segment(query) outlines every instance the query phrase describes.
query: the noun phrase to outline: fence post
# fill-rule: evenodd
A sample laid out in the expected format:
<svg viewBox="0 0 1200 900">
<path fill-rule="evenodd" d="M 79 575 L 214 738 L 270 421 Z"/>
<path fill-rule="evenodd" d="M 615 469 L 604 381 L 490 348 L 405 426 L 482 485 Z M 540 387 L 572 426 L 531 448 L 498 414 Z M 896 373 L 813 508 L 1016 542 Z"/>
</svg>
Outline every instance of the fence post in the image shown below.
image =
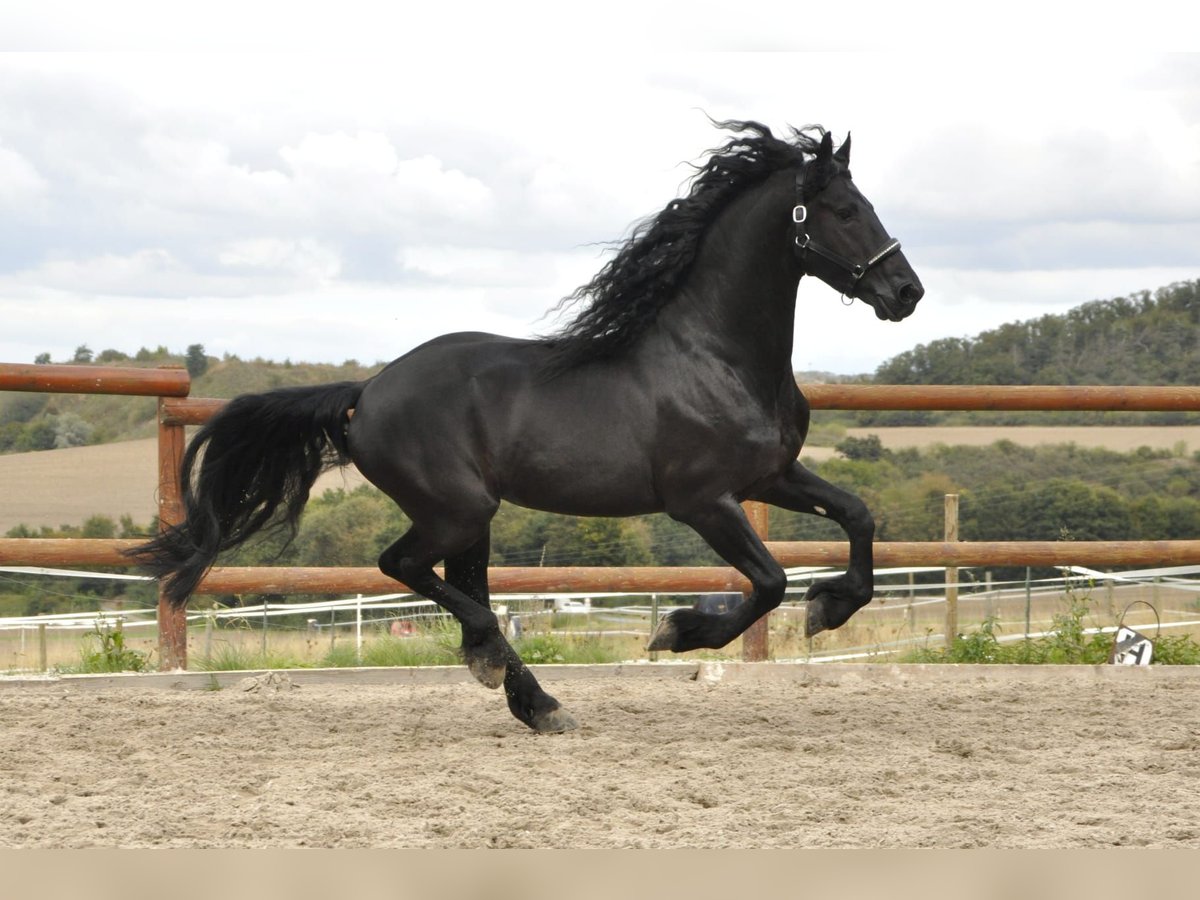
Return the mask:
<svg viewBox="0 0 1200 900">
<path fill-rule="evenodd" d="M 947 567 L 945 571 L 946 594 L 945 643 L 948 649 L 952 647 L 958 631 L 958 567 Z M 946 494 L 944 500 L 944 539 L 947 543 L 959 541 L 958 494 Z"/>
<path fill-rule="evenodd" d="M 159 397 L 158 404 L 158 513 L 160 531 L 181 523 L 184 519 L 180 475 L 186 440 L 184 426 L 164 423 L 164 398 Z M 187 631 L 186 608 L 174 607 L 167 598 L 160 583 L 157 610 L 158 614 L 160 669 L 166 671 L 187 666 Z"/>
<path fill-rule="evenodd" d="M 769 612 L 758 619 L 742 634 L 742 660 L 751 662 L 768 660 L 769 650 Z M 769 508 L 766 504 L 755 501 L 748 501 L 742 504 L 748 519 L 758 537 L 764 541 L 768 540 L 769 522 Z"/>
<path fill-rule="evenodd" d="M 48 669 L 47 638 L 47 628 L 46 623 L 42 622 L 37 624 L 38 638 L 38 671 L 45 673 Z"/>
</svg>

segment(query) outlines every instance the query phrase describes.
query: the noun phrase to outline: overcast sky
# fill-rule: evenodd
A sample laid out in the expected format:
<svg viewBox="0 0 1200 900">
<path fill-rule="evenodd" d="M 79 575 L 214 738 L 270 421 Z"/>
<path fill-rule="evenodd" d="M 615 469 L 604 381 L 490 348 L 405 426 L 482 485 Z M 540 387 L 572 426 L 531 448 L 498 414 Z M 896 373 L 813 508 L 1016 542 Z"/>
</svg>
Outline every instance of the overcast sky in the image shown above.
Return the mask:
<svg viewBox="0 0 1200 900">
<path fill-rule="evenodd" d="M 755 118 L 775 128 L 819 122 L 839 139 L 852 130 L 854 177 L 923 279 L 927 296 L 904 323 L 879 322 L 865 303 L 843 308 L 836 292 L 806 277 L 799 293 L 794 368 L 857 374 L 914 345 L 1200 276 L 1200 55 L 1029 52 L 1016 65 L 1010 55 L 925 53 L 661 52 L 637 45 L 617 59 L 596 44 L 553 57 L 526 43 L 517 53 L 473 40 L 461 55 L 428 52 L 417 34 L 405 33 L 398 53 L 375 41 L 322 53 L 278 53 L 276 46 L 219 54 L 170 43 L 163 54 L 0 55 L 0 361 L 28 362 L 43 351 L 62 361 L 83 343 L 93 350 L 203 344 L 210 354 L 330 362 L 387 360 L 438 334 L 465 329 L 527 336 L 554 328 L 542 314 L 604 263 L 603 246 L 682 191 L 690 162 L 723 139 L 705 118 Z M 87 18 L 56 34 L 64 46 L 120 50 L 122 41 Z M 27 20 L 16 46 L 41 46 L 43 35 Z"/>
</svg>

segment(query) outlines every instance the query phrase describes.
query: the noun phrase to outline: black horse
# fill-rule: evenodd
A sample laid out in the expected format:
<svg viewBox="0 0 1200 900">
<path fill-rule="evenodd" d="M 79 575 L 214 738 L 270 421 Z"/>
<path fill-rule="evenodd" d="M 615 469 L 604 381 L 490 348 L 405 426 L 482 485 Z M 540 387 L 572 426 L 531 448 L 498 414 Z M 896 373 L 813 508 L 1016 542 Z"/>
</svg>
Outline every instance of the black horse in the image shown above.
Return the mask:
<svg viewBox="0 0 1200 900">
<path fill-rule="evenodd" d="M 629 516 L 663 511 L 689 526 L 754 586 L 748 601 L 721 615 L 681 609 L 662 620 L 649 649 L 721 648 L 782 601 L 787 577 L 750 527 L 739 503 L 747 498 L 832 519 L 848 533 L 852 550 L 846 574 L 816 583 L 807 594 L 806 633 L 839 627 L 873 596 L 872 518 L 862 501 L 813 475 L 796 461 L 809 424 L 809 406 L 795 384 L 791 362 L 797 287 L 804 273 L 872 306 L 879 318 L 898 322 L 912 312 L 924 289 L 850 176 L 850 138 L 835 152 L 830 135 L 816 126 L 779 138 L 758 122 L 718 122 L 734 134 L 699 165 L 687 193 L 639 225 L 592 281 L 565 299 L 585 306 L 558 334 L 534 340 L 464 332 L 437 338 L 405 354 L 366 382 L 278 390 L 235 398 L 199 432 L 186 451 L 183 467 L 185 521 L 132 553 L 161 577 L 170 600 L 182 606 L 217 556 L 276 520 L 295 527 L 313 482 L 324 468 L 350 461 L 408 514 L 413 526 L 379 557 L 380 570 L 445 608 L 461 623 L 464 659 L 475 677 L 490 688 L 504 685 L 511 713 L 538 732 L 575 728 L 574 720 L 539 684 L 505 639 L 490 608 L 487 576 L 490 522 L 501 501 L 558 513 L 589 516 Z"/>
</svg>

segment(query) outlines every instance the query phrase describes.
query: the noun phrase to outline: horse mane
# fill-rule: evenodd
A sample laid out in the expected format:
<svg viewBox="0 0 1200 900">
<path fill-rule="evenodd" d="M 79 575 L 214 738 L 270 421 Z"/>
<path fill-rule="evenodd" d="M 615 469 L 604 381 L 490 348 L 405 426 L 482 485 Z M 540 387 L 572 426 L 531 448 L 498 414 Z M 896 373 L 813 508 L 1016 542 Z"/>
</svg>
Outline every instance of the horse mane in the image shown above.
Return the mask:
<svg viewBox="0 0 1200 900">
<path fill-rule="evenodd" d="M 767 126 L 754 121 L 729 120 L 713 123 L 717 127 L 737 133 L 723 145 L 707 152 L 689 180 L 687 195 L 669 202 L 665 208 L 635 224 L 628 238 L 616 245 L 616 253 L 590 281 L 562 299 L 552 311 L 558 311 L 585 300 L 583 310 L 557 332 L 542 339 L 552 352 L 546 370 L 551 375 L 588 361 L 616 356 L 628 348 L 655 320 L 660 310 L 677 294 L 694 261 L 703 234 L 719 213 L 741 192 L 782 168 L 804 164 L 807 158 L 815 156 L 824 130 L 818 126 L 791 129 L 791 141 L 775 137 Z"/>
</svg>

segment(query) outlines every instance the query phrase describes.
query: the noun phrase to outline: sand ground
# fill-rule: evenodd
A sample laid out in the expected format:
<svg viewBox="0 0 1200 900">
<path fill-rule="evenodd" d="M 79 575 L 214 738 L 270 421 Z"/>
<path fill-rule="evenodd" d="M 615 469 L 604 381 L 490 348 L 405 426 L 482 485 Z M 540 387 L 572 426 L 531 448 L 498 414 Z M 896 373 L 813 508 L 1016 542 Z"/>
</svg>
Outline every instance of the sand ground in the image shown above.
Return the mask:
<svg viewBox="0 0 1200 900">
<path fill-rule="evenodd" d="M 1032 666 L 1028 675 L 993 676 L 979 667 L 960 677 L 722 678 L 701 676 L 547 681 L 547 687 L 580 719 L 581 729 L 565 735 L 537 736 L 509 716 L 500 695 L 473 684 L 309 684 L 246 682 L 216 691 L 88 687 L 60 683 L 0 689 L 0 847 L 673 848 L 1003 848 L 1200 847 L 1200 677 L 1141 671 L 1065 678 Z"/>
</svg>

